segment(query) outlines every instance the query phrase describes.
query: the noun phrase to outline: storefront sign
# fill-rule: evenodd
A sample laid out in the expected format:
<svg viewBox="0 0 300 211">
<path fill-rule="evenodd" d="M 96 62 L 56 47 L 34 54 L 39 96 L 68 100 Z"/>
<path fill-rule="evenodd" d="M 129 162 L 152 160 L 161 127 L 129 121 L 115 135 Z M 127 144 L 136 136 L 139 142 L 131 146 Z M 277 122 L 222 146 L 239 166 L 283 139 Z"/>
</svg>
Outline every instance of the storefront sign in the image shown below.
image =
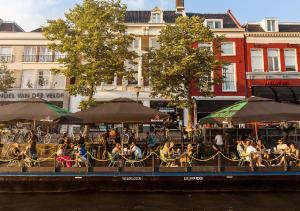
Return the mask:
<svg viewBox="0 0 300 211">
<path fill-rule="evenodd" d="M 40 90 L 20 89 L 16 89 L 6 93 L 0 92 L 0 101 L 16 101 L 23 100 L 29 98 L 42 98 L 48 101 L 63 101 L 64 97 L 64 90 Z"/>
<path fill-rule="evenodd" d="M 265 83 L 265 85 L 274 86 L 284 86 L 289 85 L 289 82 L 288 81 L 280 80 L 267 80 Z"/>
<path fill-rule="evenodd" d="M 163 107 L 158 109 L 160 112 L 169 113 L 175 113 L 175 108 L 167 107 Z"/>
</svg>

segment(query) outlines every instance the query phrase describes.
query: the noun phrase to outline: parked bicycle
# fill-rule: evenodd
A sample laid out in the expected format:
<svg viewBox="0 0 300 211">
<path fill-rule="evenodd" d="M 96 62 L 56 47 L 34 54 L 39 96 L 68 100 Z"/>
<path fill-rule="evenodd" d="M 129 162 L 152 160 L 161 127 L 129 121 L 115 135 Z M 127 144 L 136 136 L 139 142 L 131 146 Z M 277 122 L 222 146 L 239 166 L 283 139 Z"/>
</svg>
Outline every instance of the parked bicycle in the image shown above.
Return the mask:
<svg viewBox="0 0 300 211">
<path fill-rule="evenodd" d="M 6 129 L 1 131 L 1 141 L 3 144 L 14 143 L 14 142 L 22 144 L 22 143 L 26 143 L 27 139 L 29 135 L 29 131 L 25 126 L 24 128 L 20 128 Z"/>
<path fill-rule="evenodd" d="M 41 126 L 38 126 L 36 129 L 37 132 L 36 133 L 38 140 L 39 143 L 49 144 L 51 141 L 52 136 L 49 132 L 49 128 L 47 128 L 47 132 L 45 132 L 41 130 Z"/>
</svg>

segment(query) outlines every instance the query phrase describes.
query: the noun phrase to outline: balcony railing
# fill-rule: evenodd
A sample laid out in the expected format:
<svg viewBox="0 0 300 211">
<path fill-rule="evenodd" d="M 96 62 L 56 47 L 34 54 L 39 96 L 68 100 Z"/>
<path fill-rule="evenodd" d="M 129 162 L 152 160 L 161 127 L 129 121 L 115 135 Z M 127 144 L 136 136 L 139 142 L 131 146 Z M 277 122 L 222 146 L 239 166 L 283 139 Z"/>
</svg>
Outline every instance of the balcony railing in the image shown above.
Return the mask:
<svg viewBox="0 0 300 211">
<path fill-rule="evenodd" d="M 23 55 L 23 62 L 37 62 L 35 63 L 39 62 L 41 63 L 48 62 L 57 62 L 58 59 L 63 58 L 66 56 L 64 55 Z"/>
<path fill-rule="evenodd" d="M 10 54 L 0 54 L 0 61 L 2 61 L 10 63 L 14 62 L 14 56 Z"/>
</svg>

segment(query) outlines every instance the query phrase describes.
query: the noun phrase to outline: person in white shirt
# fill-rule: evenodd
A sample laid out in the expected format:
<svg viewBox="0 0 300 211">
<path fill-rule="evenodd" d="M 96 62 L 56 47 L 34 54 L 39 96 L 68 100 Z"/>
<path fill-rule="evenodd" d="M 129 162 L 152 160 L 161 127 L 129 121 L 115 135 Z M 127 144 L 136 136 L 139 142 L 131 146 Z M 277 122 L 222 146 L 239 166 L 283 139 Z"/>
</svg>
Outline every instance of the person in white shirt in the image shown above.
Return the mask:
<svg viewBox="0 0 300 211">
<path fill-rule="evenodd" d="M 142 151 L 138 146 L 137 147 L 133 141 L 132 144 L 130 146 L 130 154 L 134 155 L 133 156 L 133 159 L 142 159 L 143 155 L 142 156 Z"/>
<path fill-rule="evenodd" d="M 215 144 L 213 145 L 213 149 L 216 151 L 222 151 L 224 147 L 223 137 L 222 137 L 221 133 L 218 133 L 215 137 Z"/>
<path fill-rule="evenodd" d="M 257 166 L 263 166 L 262 163 L 262 159 L 261 155 L 253 145 L 253 141 L 251 140 L 247 140 L 246 145 L 247 146 L 246 149 L 246 154 L 248 155 L 246 159 L 246 160 L 250 162 L 250 167 L 251 165 L 252 164 L 253 166 L 254 162 Z M 253 162 L 251 163 L 250 161 L 251 161 Z"/>
<path fill-rule="evenodd" d="M 286 145 L 281 138 L 280 140 L 279 138 L 278 143 L 276 148 L 277 152 L 282 153 L 286 150 L 288 149 L 287 143 Z"/>
</svg>

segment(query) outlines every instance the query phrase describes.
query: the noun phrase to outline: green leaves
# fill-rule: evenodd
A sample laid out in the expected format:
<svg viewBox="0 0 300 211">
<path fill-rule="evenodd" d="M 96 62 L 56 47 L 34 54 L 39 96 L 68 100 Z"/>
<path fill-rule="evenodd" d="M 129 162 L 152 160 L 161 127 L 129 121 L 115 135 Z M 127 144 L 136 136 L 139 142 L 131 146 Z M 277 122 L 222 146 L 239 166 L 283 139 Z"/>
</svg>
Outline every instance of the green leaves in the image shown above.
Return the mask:
<svg viewBox="0 0 300 211">
<path fill-rule="evenodd" d="M 172 100 L 172 104 L 186 108 L 191 108 L 192 100 L 192 89 L 198 90 L 204 96 L 212 96 L 211 86 L 221 81 L 218 73 L 223 63 L 219 58 L 220 49 L 222 37 L 215 36 L 211 30 L 203 24 L 203 20 L 198 17 L 178 17 L 175 25 L 169 25 L 163 29 L 158 37 L 158 40 L 161 46 L 160 49 L 153 49 L 149 52 L 150 62 L 149 67 L 151 76 L 152 94 L 154 96 L 158 96 Z"/>
<path fill-rule="evenodd" d="M 0 92 L 4 92 L 5 93 L 10 90 L 9 89 L 13 88 L 13 84 L 15 83 L 15 79 L 12 75 L 12 72 L 8 70 L 6 65 L 5 62 L 1 62 L 0 67 Z"/>
<path fill-rule="evenodd" d="M 67 88 L 70 94 L 86 96 L 87 100 L 82 103 L 82 108 L 90 107 L 94 102 L 93 98 L 97 86 L 104 82 L 111 81 L 117 74 L 119 78 L 131 74 L 126 70 L 125 61 L 133 61 L 137 56 L 135 52 L 128 50 L 129 45 L 132 43 L 133 37 L 125 34 L 126 28 L 124 23 L 126 11 L 126 7 L 120 3 L 120 0 L 84 0 L 82 5 L 77 5 L 65 14 L 65 20 L 59 19 L 55 20 L 43 29 L 45 37 L 53 42 L 49 45 L 53 50 L 66 53 L 66 57 L 58 60 L 63 66 L 62 68 L 53 70 L 56 73 L 62 73 L 68 78 L 75 78 L 75 83 L 68 86 Z"/>
</svg>

